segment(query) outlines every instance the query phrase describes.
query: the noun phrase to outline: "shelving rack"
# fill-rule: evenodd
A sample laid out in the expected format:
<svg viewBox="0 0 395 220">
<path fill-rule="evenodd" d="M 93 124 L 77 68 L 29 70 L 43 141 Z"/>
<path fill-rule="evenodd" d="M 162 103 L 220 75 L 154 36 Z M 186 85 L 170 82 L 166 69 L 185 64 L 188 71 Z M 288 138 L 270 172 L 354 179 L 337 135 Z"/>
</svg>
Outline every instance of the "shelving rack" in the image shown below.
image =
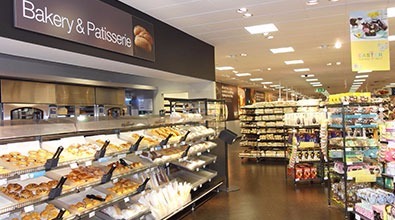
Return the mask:
<svg viewBox="0 0 395 220">
<path fill-rule="evenodd" d="M 288 174 L 286 177 L 292 173 L 294 185 L 301 183 L 323 183 L 325 177 L 324 173 L 324 169 L 325 165 L 320 145 L 320 125 L 302 126 L 294 126 L 286 125 L 285 127 L 288 131 L 292 140 L 288 142 L 291 146 L 290 152 L 289 165 L 287 168 Z M 300 134 L 307 135 L 311 135 L 315 136 L 315 140 L 313 139 L 306 142 L 305 137 L 295 137 Z M 314 177 L 312 178 L 312 174 Z"/>
<path fill-rule="evenodd" d="M 283 119 L 285 113 L 295 112 L 295 106 L 287 105 L 279 105 L 275 103 L 265 103 L 270 105 L 268 106 L 248 106 L 242 107 L 242 111 L 240 117 L 242 138 L 240 144 L 241 147 L 247 147 L 248 149 L 238 154 L 240 158 L 252 158 L 258 161 L 265 159 L 278 159 L 287 160 L 287 133 L 285 128 Z"/>
<path fill-rule="evenodd" d="M 53 174 L 63 175 L 62 170 L 73 169 L 78 166 L 89 166 L 106 167 L 107 163 L 123 159 L 131 161 L 138 161 L 142 162 L 142 167 L 133 169 L 129 172 L 111 175 L 107 178 L 102 177 L 97 180 L 84 184 L 64 188 L 56 198 L 52 199 L 47 196 L 43 196 L 38 199 L 19 202 L 2 203 L 0 209 L 0 219 L 16 215 L 22 211 L 33 210 L 44 203 L 51 203 L 60 208 L 65 205 L 60 201 L 71 196 L 78 196 L 82 192 L 101 191 L 105 185 L 116 183 L 121 178 L 130 178 L 137 175 L 141 178 L 148 175 L 160 177 L 153 173 L 157 169 L 168 168 L 172 165 L 175 169 L 168 176 L 191 183 L 193 187 L 192 200 L 170 215 L 175 215 L 188 207 L 194 206 L 202 196 L 215 190 L 222 185 L 224 178 L 223 174 L 213 169 L 212 165 L 214 161 L 222 167 L 225 162 L 215 156 L 218 142 L 213 131 L 210 135 L 199 136 L 187 139 L 186 144 L 191 144 L 192 147 L 208 140 L 217 141 L 212 143 L 208 148 L 198 148 L 183 158 L 177 157 L 159 162 L 153 162 L 139 157 L 144 152 L 151 152 L 171 148 L 179 152 L 185 151 L 185 143 L 179 143 L 167 144 L 163 146 L 135 151 L 128 150 L 115 152 L 100 158 L 93 158 L 77 159 L 66 162 L 61 162 L 49 171 L 42 166 L 31 169 L 22 169 L 0 174 L 0 186 L 12 182 L 17 181 L 21 182 L 33 180 L 38 176 L 44 176 L 52 179 Z M 39 121 L 22 121 L 18 122 L 4 121 L 0 129 L 0 144 L 16 143 L 33 140 L 43 142 L 64 137 L 100 135 L 115 135 L 119 137 L 121 132 L 139 131 L 143 129 L 158 128 L 169 126 L 182 126 L 187 124 L 194 126 L 206 124 L 205 120 L 198 122 L 173 122 L 167 117 L 127 117 L 117 119 L 99 118 L 91 119 L 84 122 L 73 119 L 59 119 Z M 63 219 L 90 218 L 103 209 L 115 204 L 126 204 L 144 191 L 145 187 L 140 190 L 117 196 L 110 200 Z M 197 170 L 186 170 L 178 163 L 182 160 L 187 160 L 193 157 L 198 158 L 205 163 Z M 140 215 L 149 215 L 149 212 L 145 212 Z M 0 196 L 4 200 L 5 194 Z M 97 215 L 95 219 L 100 219 Z M 81 201 L 84 197 L 83 192 Z"/>
<path fill-rule="evenodd" d="M 357 168 L 358 166 L 362 167 L 364 163 L 364 160 L 357 160 L 354 158 L 362 158 L 360 157 L 354 156 L 358 153 L 365 152 L 363 150 L 374 146 L 366 146 L 366 144 L 349 144 L 350 138 L 358 138 L 368 140 L 368 135 L 365 129 L 372 129 L 377 128 L 376 122 L 378 115 L 373 112 L 369 112 L 370 107 L 376 104 L 360 104 L 344 103 L 337 105 L 328 105 L 327 109 L 333 113 L 329 115 L 330 121 L 328 128 L 340 134 L 340 141 L 336 140 L 334 144 L 334 139 L 328 138 L 328 171 L 328 180 L 329 184 L 328 203 L 330 205 L 337 204 L 344 208 L 345 216 L 346 219 L 350 218 L 350 213 L 354 212 L 354 202 L 351 196 L 354 192 L 349 187 L 351 183 L 355 189 L 364 184 L 369 185 L 377 180 L 369 175 L 365 176 L 366 179 L 362 178 L 358 179 L 353 177 L 352 172 L 349 168 Z M 342 166 L 343 169 L 334 167 L 335 163 Z M 338 154 L 335 156 L 336 149 Z M 368 163 L 372 161 L 369 159 Z M 334 180 L 338 181 L 336 184 Z"/>
</svg>

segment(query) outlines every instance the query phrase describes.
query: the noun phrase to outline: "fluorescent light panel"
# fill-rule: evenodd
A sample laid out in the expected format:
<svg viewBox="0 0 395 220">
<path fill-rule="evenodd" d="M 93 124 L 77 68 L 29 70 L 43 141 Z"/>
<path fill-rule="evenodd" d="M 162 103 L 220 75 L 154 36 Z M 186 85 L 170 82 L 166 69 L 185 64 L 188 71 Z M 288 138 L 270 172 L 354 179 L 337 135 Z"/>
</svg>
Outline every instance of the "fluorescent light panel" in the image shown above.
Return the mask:
<svg viewBox="0 0 395 220">
<path fill-rule="evenodd" d="M 316 75 L 312 74 L 305 74 L 300 76 L 303 78 L 309 77 L 313 77 Z"/>
<path fill-rule="evenodd" d="M 266 85 L 272 84 L 274 82 L 261 82 L 261 84 Z"/>
<path fill-rule="evenodd" d="M 308 82 L 318 81 L 318 79 L 314 78 L 312 79 L 306 79 L 307 83 Z"/>
<path fill-rule="evenodd" d="M 278 31 L 278 28 L 272 23 L 268 23 L 270 24 L 265 24 L 252 26 L 244 27 L 250 34 L 260 34 L 273 32 Z"/>
<path fill-rule="evenodd" d="M 388 41 L 395 41 L 395 35 L 391 35 L 389 36 L 388 37 Z"/>
<path fill-rule="evenodd" d="M 269 50 L 274 54 L 283 53 L 294 52 L 295 50 L 291 47 L 284 47 L 280 48 L 274 48 Z"/>
<path fill-rule="evenodd" d="M 262 78 L 251 78 L 250 81 L 262 81 L 264 79 Z"/>
<path fill-rule="evenodd" d="M 234 75 L 241 77 L 244 76 L 251 76 L 251 73 L 238 73 Z"/>
<path fill-rule="evenodd" d="M 316 84 L 311 86 L 315 87 L 321 87 L 323 85 L 321 84 Z"/>
<path fill-rule="evenodd" d="M 373 71 L 371 70 L 361 70 L 356 73 L 370 73 Z"/>
<path fill-rule="evenodd" d="M 270 85 L 270 87 L 277 87 L 281 85 L 279 85 Z"/>
<path fill-rule="evenodd" d="M 310 82 L 311 85 L 320 84 L 322 83 L 320 82 Z"/>
<path fill-rule="evenodd" d="M 300 68 L 298 69 L 294 69 L 295 72 L 305 72 L 310 71 L 310 68 Z"/>
<path fill-rule="evenodd" d="M 288 60 L 290 61 L 285 61 L 283 62 L 287 65 L 302 64 L 305 62 L 302 60 Z"/>
<path fill-rule="evenodd" d="M 355 82 L 351 85 L 362 85 L 364 83 L 360 82 Z"/>
<path fill-rule="evenodd" d="M 368 78 L 369 75 L 357 75 L 354 77 L 358 79 L 359 78 Z"/>
<path fill-rule="evenodd" d="M 220 67 L 216 67 L 216 69 L 221 71 L 228 70 L 234 70 L 234 68 L 230 66 L 224 66 Z"/>
<path fill-rule="evenodd" d="M 354 82 L 362 82 L 366 81 L 366 79 L 355 79 Z"/>
</svg>

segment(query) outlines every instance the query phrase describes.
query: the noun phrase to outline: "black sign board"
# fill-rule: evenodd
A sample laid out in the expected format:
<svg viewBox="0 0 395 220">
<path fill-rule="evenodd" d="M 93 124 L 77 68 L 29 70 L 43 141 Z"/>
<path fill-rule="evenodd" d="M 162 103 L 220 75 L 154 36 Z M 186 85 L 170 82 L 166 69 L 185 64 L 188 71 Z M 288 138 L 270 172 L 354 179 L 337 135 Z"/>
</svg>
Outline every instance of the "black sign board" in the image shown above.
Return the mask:
<svg viewBox="0 0 395 220">
<path fill-rule="evenodd" d="M 154 61 L 155 57 L 154 26 L 149 23 L 133 16 L 123 11 L 98 0 L 52 0 L 48 1 L 40 0 L 14 0 L 14 23 L 15 27 L 84 44 L 111 51 Z"/>
</svg>

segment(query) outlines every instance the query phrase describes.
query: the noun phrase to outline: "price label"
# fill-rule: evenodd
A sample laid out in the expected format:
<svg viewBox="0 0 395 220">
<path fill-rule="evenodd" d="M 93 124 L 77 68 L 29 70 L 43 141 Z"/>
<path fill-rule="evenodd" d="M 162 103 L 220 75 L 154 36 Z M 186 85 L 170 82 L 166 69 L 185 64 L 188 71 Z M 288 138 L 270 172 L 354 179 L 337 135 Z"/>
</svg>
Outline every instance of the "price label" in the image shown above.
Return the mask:
<svg viewBox="0 0 395 220">
<path fill-rule="evenodd" d="M 34 211 L 34 205 L 32 205 L 24 207 L 24 212 L 28 213 Z"/>
<path fill-rule="evenodd" d="M 151 147 L 153 148 L 150 148 L 150 151 L 155 151 L 155 148 Z"/>
<path fill-rule="evenodd" d="M 353 165 L 353 162 L 348 162 L 345 164 L 349 165 Z"/>
<path fill-rule="evenodd" d="M 353 211 L 353 207 L 349 207 L 348 206 L 347 211 L 352 212 Z"/>
<path fill-rule="evenodd" d="M 209 149 L 207 151 L 209 154 L 211 150 Z"/>
<path fill-rule="evenodd" d="M 199 152 L 198 151 L 197 156 L 201 156 L 202 154 L 203 153 Z"/>
<path fill-rule="evenodd" d="M 169 166 L 170 163 L 166 163 L 166 166 Z"/>
<path fill-rule="evenodd" d="M 352 151 L 352 148 L 345 148 L 345 151 Z"/>
<path fill-rule="evenodd" d="M 200 169 L 198 168 L 196 168 L 196 170 L 198 173 Z"/>
<path fill-rule="evenodd" d="M 31 174 L 22 174 L 24 175 L 20 175 L 20 179 L 21 181 L 26 180 L 31 178 L 30 175 Z"/>
<path fill-rule="evenodd" d="M 131 198 L 127 197 L 125 198 L 124 199 L 125 204 L 126 203 L 130 201 L 130 199 Z"/>
<path fill-rule="evenodd" d="M 355 214 L 355 220 L 361 220 L 361 216 L 359 214 Z"/>
<path fill-rule="evenodd" d="M 193 188 L 193 191 L 196 191 L 197 189 L 198 188 Z"/>
<path fill-rule="evenodd" d="M 120 154 L 116 157 L 119 159 L 125 158 L 127 155 L 125 154 Z"/>
<path fill-rule="evenodd" d="M 7 183 L 7 179 L 0 179 L 0 185 L 6 185 Z"/>
<path fill-rule="evenodd" d="M 113 180 L 113 183 L 117 183 L 119 180 L 120 179 L 116 178 Z"/>
<path fill-rule="evenodd" d="M 85 188 L 85 191 L 88 191 L 92 189 L 92 186 L 88 186 L 90 187 Z"/>
<path fill-rule="evenodd" d="M 88 216 L 90 218 L 94 217 L 95 216 L 95 212 L 93 211 L 94 212 L 90 212 Z"/>
<path fill-rule="evenodd" d="M 70 163 L 70 168 L 73 169 L 74 169 L 78 168 L 78 164 L 76 163 L 72 163 L 71 165 Z"/>
<path fill-rule="evenodd" d="M 92 161 L 86 161 L 85 164 L 85 166 L 91 166 L 92 165 Z"/>
<path fill-rule="evenodd" d="M 295 178 L 295 182 L 299 182 L 301 180 L 297 178 L 296 180 Z"/>
<path fill-rule="evenodd" d="M 104 158 L 99 158 L 98 161 L 99 162 L 101 163 L 109 161 L 109 160 L 113 158 L 109 157 L 102 157 Z"/>
</svg>

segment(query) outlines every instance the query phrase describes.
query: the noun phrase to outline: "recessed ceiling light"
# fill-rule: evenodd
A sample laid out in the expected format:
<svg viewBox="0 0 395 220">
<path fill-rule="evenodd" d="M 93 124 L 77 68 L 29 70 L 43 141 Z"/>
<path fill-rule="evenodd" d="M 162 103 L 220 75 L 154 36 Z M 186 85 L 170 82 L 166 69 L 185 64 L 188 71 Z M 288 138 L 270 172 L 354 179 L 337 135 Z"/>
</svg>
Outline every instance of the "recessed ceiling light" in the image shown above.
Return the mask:
<svg viewBox="0 0 395 220">
<path fill-rule="evenodd" d="M 355 78 L 368 78 L 369 75 L 356 75 Z"/>
<path fill-rule="evenodd" d="M 337 49 L 340 49 L 342 47 L 342 43 L 340 41 L 336 41 L 335 45 L 333 46 Z"/>
<path fill-rule="evenodd" d="M 314 78 L 312 79 L 306 79 L 307 83 L 308 82 L 318 81 L 318 79 Z"/>
<path fill-rule="evenodd" d="M 246 76 L 251 76 L 251 73 L 238 73 L 234 75 L 241 77 Z"/>
<path fill-rule="evenodd" d="M 294 69 L 295 72 L 306 72 L 311 70 L 308 68 L 300 68 L 298 69 Z"/>
<path fill-rule="evenodd" d="M 277 87 L 281 85 L 279 85 L 270 85 L 270 87 Z"/>
<path fill-rule="evenodd" d="M 285 61 L 283 62 L 287 65 L 302 64 L 305 62 L 302 60 L 288 60 L 290 61 Z"/>
<path fill-rule="evenodd" d="M 242 8 L 237 9 L 237 12 L 240 13 L 245 13 L 249 10 L 248 9 L 244 7 Z"/>
<path fill-rule="evenodd" d="M 340 0 L 328 0 L 331 2 L 338 2 Z"/>
<path fill-rule="evenodd" d="M 362 82 L 366 81 L 366 79 L 355 79 L 354 82 Z"/>
<path fill-rule="evenodd" d="M 313 77 L 316 75 L 312 74 L 305 74 L 300 76 L 303 78 L 309 77 Z"/>
<path fill-rule="evenodd" d="M 247 13 L 243 14 L 244 19 L 245 18 L 248 18 L 253 16 L 254 15 L 250 13 Z"/>
<path fill-rule="evenodd" d="M 231 71 L 234 73 L 238 73 L 239 72 L 235 70 Z"/>
<path fill-rule="evenodd" d="M 268 71 L 272 71 L 271 70 L 270 66 L 269 68 L 267 68 Z"/>
<path fill-rule="evenodd" d="M 272 84 L 274 82 L 261 82 L 261 84 L 266 85 Z"/>
<path fill-rule="evenodd" d="M 323 85 L 321 84 L 315 84 L 311 86 L 315 87 L 321 87 Z"/>
<path fill-rule="evenodd" d="M 245 57 L 248 55 L 245 53 L 241 53 L 240 56 Z"/>
<path fill-rule="evenodd" d="M 388 41 L 395 41 L 395 35 L 391 35 L 389 36 L 388 37 Z"/>
<path fill-rule="evenodd" d="M 316 5 L 320 2 L 317 0 L 307 0 L 306 3 L 306 5 L 310 5 L 308 6 L 315 5 Z"/>
<path fill-rule="evenodd" d="M 314 85 L 321 84 L 321 82 L 310 82 L 311 85 Z"/>
<path fill-rule="evenodd" d="M 265 24 L 252 26 L 244 27 L 250 34 L 260 34 L 273 32 L 278 31 L 278 28 L 272 23 L 268 23 L 270 24 Z"/>
<path fill-rule="evenodd" d="M 250 81 L 262 81 L 264 79 L 262 78 L 251 78 Z"/>
<path fill-rule="evenodd" d="M 221 71 L 228 70 L 233 70 L 234 68 L 230 66 L 224 66 L 220 67 L 216 67 L 216 69 Z"/>
<path fill-rule="evenodd" d="M 230 79 L 234 80 L 237 78 L 233 77 Z"/>
<path fill-rule="evenodd" d="M 270 40 L 274 38 L 274 36 L 270 35 L 265 37 Z"/>
<path fill-rule="evenodd" d="M 325 65 L 330 66 L 332 65 L 332 63 L 328 63 Z"/>
<path fill-rule="evenodd" d="M 295 50 L 291 47 L 285 47 L 281 48 L 274 48 L 269 50 L 274 54 L 281 53 L 294 52 Z"/>
<path fill-rule="evenodd" d="M 387 8 L 387 16 L 388 18 L 393 17 L 395 17 L 395 7 L 390 7 L 392 8 Z"/>
<path fill-rule="evenodd" d="M 336 65 L 341 65 L 341 62 L 336 62 Z"/>
</svg>

